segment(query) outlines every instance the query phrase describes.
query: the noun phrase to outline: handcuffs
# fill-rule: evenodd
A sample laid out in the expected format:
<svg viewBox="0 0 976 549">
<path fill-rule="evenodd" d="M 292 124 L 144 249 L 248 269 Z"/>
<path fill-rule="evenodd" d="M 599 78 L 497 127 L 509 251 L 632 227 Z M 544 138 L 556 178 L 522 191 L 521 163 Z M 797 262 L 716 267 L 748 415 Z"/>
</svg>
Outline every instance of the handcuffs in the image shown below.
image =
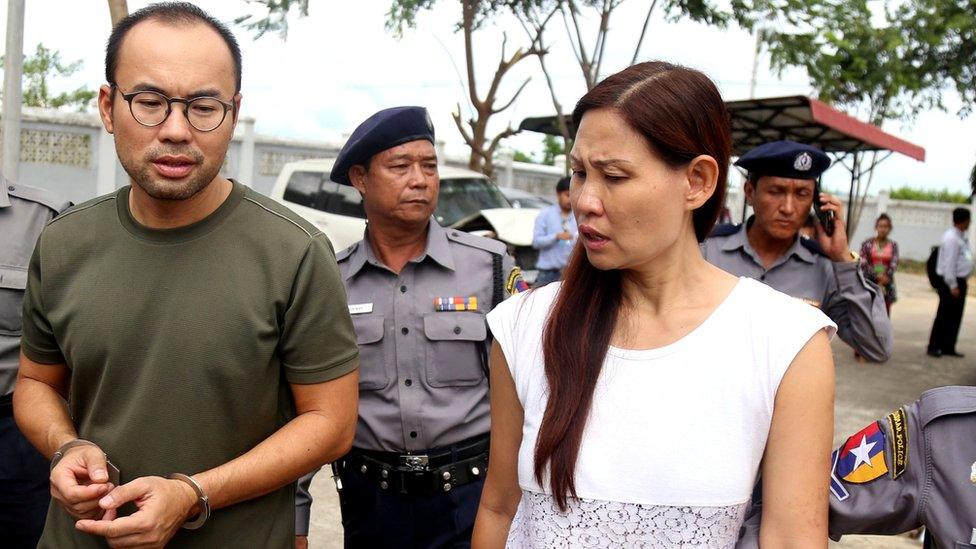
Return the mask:
<svg viewBox="0 0 976 549">
<path fill-rule="evenodd" d="M 201 528 L 209 518 L 211 511 L 208 497 L 198 483 L 190 476 L 179 473 L 171 473 L 165 478 L 173 480 L 178 480 L 189 484 L 196 494 L 198 499 L 199 513 L 194 519 L 183 524 L 182 528 L 189 530 L 195 530 Z M 52 471 L 61 460 L 66 452 L 75 447 L 86 445 L 90 445 L 102 450 L 97 444 L 91 441 L 78 438 L 67 442 L 59 447 L 52 455 L 50 469 Z M 120 485 L 120 470 L 109 460 L 108 455 L 104 453 L 110 482 L 116 486 Z"/>
</svg>

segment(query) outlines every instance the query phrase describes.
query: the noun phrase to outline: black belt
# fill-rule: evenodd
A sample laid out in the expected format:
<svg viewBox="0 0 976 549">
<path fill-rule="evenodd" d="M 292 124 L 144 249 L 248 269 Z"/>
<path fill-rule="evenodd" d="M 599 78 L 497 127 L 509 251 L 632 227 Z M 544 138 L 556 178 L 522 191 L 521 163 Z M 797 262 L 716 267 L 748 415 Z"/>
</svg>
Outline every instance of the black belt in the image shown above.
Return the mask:
<svg viewBox="0 0 976 549">
<path fill-rule="evenodd" d="M 377 483 L 381 491 L 394 491 L 410 495 L 429 495 L 448 492 L 454 488 L 483 479 L 486 473 L 488 462 L 489 439 L 486 434 L 451 446 L 422 452 L 403 454 L 392 452 L 373 451 L 354 448 L 340 460 L 342 467 L 363 475 Z"/>
</svg>

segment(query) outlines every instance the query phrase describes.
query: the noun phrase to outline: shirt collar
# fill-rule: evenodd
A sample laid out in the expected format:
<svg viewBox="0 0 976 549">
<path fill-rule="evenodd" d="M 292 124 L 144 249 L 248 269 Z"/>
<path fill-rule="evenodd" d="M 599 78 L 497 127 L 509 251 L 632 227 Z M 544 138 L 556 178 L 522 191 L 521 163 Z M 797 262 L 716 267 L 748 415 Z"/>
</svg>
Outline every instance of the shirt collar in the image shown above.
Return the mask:
<svg viewBox="0 0 976 549">
<path fill-rule="evenodd" d="M 6 179 L 0 178 L 0 208 L 5 208 L 11 206 L 8 194 L 8 188 L 9 184 Z"/>
<path fill-rule="evenodd" d="M 428 257 L 442 266 L 453 271 L 455 267 L 447 236 L 447 231 L 431 217 L 428 225 L 427 240 L 424 252 L 409 262 L 414 263 L 421 263 Z M 356 275 L 366 264 L 383 267 L 383 263 L 376 257 L 369 242 L 367 225 L 364 237 L 350 254 L 349 261 L 350 267 L 344 279 L 349 279 Z"/>
<path fill-rule="evenodd" d="M 737 249 L 741 249 L 746 253 L 753 257 L 759 262 L 758 255 L 752 247 L 748 240 L 747 230 L 754 220 L 754 216 L 750 216 L 746 223 L 742 224 L 737 232 L 732 235 L 723 243 L 722 248 L 725 251 L 732 251 Z M 801 243 L 801 237 L 797 234 L 794 242 L 781 259 L 776 262 L 777 264 L 792 256 L 794 256 L 808 263 L 812 264 L 816 262 L 816 256 Z"/>
</svg>

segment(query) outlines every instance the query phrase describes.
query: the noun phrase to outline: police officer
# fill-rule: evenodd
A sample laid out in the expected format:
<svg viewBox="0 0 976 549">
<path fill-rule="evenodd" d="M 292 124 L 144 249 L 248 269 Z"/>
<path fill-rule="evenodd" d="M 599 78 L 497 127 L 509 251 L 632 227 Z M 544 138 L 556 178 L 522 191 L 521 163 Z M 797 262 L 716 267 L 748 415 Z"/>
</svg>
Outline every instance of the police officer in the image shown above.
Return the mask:
<svg viewBox="0 0 976 549">
<path fill-rule="evenodd" d="M 925 547 L 942 549 L 954 549 L 976 546 L 976 386 L 951 386 L 929 390 L 913 403 L 896 410 L 850 437 L 832 455 L 829 530 L 831 538 L 835 540 L 846 534 L 899 534 L 923 526 L 927 528 Z M 759 509 L 753 508 L 737 548 L 748 549 L 758 547 Z"/>
<path fill-rule="evenodd" d="M 0 536 L 5 547 L 36 547 L 43 527 L 50 498 L 48 482 L 48 462 L 24 437 L 15 424 L 12 413 L 12 399 L 19 358 L 22 302 L 27 280 L 27 267 L 36 242 L 44 226 L 56 215 L 68 207 L 71 203 L 58 199 L 51 192 L 3 180 L 0 186 L 0 396 L 0 499 Z"/>
<path fill-rule="evenodd" d="M 717 227 L 702 245 L 703 256 L 711 263 L 733 274 L 757 279 L 780 291 L 819 307 L 837 324 L 839 336 L 866 359 L 880 362 L 888 359 L 891 352 L 891 325 L 880 289 L 864 278 L 859 268 L 859 256 L 849 248 L 848 238 L 841 214 L 842 206 L 839 200 L 825 193 L 819 193 L 821 215 L 830 217 L 828 229 L 818 222 L 816 239 L 799 238 L 799 232 L 816 201 L 818 177 L 830 166 L 830 157 L 814 147 L 790 141 L 777 141 L 760 145 L 741 157 L 735 164 L 748 171 L 744 189 L 747 202 L 753 207 L 754 215 L 743 226 L 725 225 Z"/>
<path fill-rule="evenodd" d="M 426 110 L 420 107 L 400 107 L 383 110 L 366 119 L 353 133 L 336 159 L 330 179 L 356 188 L 362 196 L 368 223 L 364 239 L 337 254 L 361 354 L 359 419 L 352 452 L 333 464 L 340 500 L 346 547 L 461 547 L 469 543 L 487 465 L 489 422 L 487 367 L 488 334 L 484 315 L 498 302 L 526 286 L 502 243 L 442 227 L 431 217 L 437 204 L 439 183 L 433 128 Z M 310 502 L 304 489 L 297 498 L 297 534 L 307 534 Z M 301 484 L 308 486 L 310 475 Z"/>
</svg>

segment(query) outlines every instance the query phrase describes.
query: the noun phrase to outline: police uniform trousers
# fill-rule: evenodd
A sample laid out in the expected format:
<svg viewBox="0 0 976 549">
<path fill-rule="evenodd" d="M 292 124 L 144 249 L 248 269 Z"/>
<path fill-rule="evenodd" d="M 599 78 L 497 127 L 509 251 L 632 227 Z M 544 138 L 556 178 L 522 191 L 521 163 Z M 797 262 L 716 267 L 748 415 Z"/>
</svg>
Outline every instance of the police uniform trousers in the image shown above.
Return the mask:
<svg viewBox="0 0 976 549">
<path fill-rule="evenodd" d="M 928 352 L 957 353 L 956 345 L 964 309 L 968 286 L 966 278 L 958 278 L 958 287 L 961 294 L 961 298 L 955 298 L 951 295 L 949 287 L 941 280 L 938 288 L 939 302 L 928 345 Z"/>
<path fill-rule="evenodd" d="M 350 549 L 371 548 L 469 548 L 484 482 L 484 466 L 477 480 L 470 479 L 446 491 L 442 489 L 416 490 L 403 490 L 405 484 L 395 479 L 395 474 L 389 477 L 390 482 L 381 486 L 377 479 L 375 467 L 367 473 L 363 472 L 361 455 L 356 449 L 334 463 L 333 473 L 337 475 L 341 488 L 339 492 L 345 547 Z M 459 462 L 465 457 L 456 453 L 463 443 L 444 448 L 454 454 L 453 462 Z M 428 480 L 420 478 L 422 485 Z"/>
<path fill-rule="evenodd" d="M 49 463 L 26 439 L 14 423 L 10 395 L 0 398 L 0 546 L 8 549 L 35 548 L 43 529 L 50 500 L 49 475 Z"/>
</svg>

